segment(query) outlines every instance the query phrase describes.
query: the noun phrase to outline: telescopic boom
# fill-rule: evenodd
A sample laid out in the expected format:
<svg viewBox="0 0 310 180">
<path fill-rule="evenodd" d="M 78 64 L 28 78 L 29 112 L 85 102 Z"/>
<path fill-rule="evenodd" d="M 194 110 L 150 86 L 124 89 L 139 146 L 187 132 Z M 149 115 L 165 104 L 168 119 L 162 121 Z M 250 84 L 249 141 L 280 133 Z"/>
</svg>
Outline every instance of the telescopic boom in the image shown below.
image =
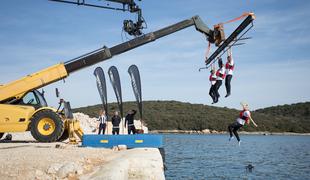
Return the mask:
<svg viewBox="0 0 310 180">
<path fill-rule="evenodd" d="M 195 25 L 196 30 L 206 35 L 210 40 L 213 39 L 213 31 L 206 26 L 202 21 L 199 16 L 194 16 L 194 17 L 164 28 L 157 31 L 146 34 L 123 43 L 117 45 L 110 48 L 105 47 L 98 50 L 72 60 L 65 62 L 65 67 L 68 73 L 68 74 L 92 65 L 106 60 L 111 58 L 116 55 L 120 54 L 138 47 L 156 40 L 160 38 L 176 32 L 191 26 Z"/>
<path fill-rule="evenodd" d="M 22 98 L 28 92 L 45 86 L 62 79 L 66 78 L 69 74 L 98 63 L 109 59 L 116 55 L 121 54 L 128 51 L 143 45 L 154 41 L 160 38 L 176 32 L 194 25 L 197 31 L 201 32 L 206 36 L 208 41 L 211 43 L 217 42 L 216 45 L 220 45 L 219 49 L 215 53 L 211 59 L 225 49 L 234 38 L 229 36 L 221 45 L 222 39 L 219 40 L 217 34 L 222 33 L 216 29 L 212 30 L 207 27 L 200 18 L 199 16 L 195 16 L 191 18 L 150 33 L 144 35 L 114 46 L 110 48 L 104 47 L 94 51 L 71 60 L 64 63 L 57 64 L 32 74 L 26 76 L 17 80 L 4 85 L 0 85 L 0 103 L 11 103 L 18 99 Z M 236 37 L 254 20 L 249 16 L 237 29 L 233 34 L 234 37 Z"/>
</svg>

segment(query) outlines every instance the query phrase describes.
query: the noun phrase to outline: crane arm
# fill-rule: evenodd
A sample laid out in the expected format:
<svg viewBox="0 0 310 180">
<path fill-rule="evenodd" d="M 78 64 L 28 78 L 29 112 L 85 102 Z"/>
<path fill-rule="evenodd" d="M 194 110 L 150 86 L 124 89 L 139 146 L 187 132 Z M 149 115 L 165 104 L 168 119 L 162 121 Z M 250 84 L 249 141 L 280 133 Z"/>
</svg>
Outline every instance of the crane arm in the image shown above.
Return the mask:
<svg viewBox="0 0 310 180">
<path fill-rule="evenodd" d="M 116 55 L 120 54 L 148 43 L 156 40 L 157 39 L 176 32 L 191 26 L 195 25 L 196 29 L 201 32 L 207 36 L 209 41 L 213 39 L 213 31 L 208 28 L 197 15 L 193 17 L 154 32 L 149 33 L 120 44 L 114 46 L 110 48 L 105 47 L 86 54 L 72 60 L 52 66 L 35 73 L 26 76 L 17 80 L 4 85 L 0 86 L 0 103 L 10 102 L 23 97 L 23 95 L 32 90 L 40 88 L 65 78 L 71 73 L 111 58 Z"/>
<path fill-rule="evenodd" d="M 159 30 L 144 35 L 114 46 L 110 48 L 105 47 L 79 57 L 69 61 L 65 63 L 65 67 L 68 73 L 68 74 L 89 66 L 93 65 L 111 58 L 116 55 L 121 54 L 128 51 L 138 47 L 156 40 L 160 38 L 176 32 L 191 26 L 195 25 L 197 31 L 201 32 L 207 36 L 209 41 L 213 41 L 213 31 L 206 26 L 200 18 L 199 16 L 195 16 L 191 18 L 169 26 Z"/>
<path fill-rule="evenodd" d="M 244 20 L 238 28 L 233 33 L 233 34 L 222 43 L 223 39 L 217 35 L 223 33 L 223 31 L 215 29 L 213 30 L 209 29 L 197 15 L 191 18 L 150 33 L 135 38 L 126 42 L 114 46 L 110 48 L 104 47 L 66 62 L 64 63 L 60 63 L 24 77 L 4 85 L 0 85 L 0 103 L 10 103 L 23 97 L 28 92 L 45 86 L 65 78 L 71 73 L 109 59 L 116 55 L 120 54 L 154 41 L 160 38 L 176 32 L 194 25 L 196 30 L 204 34 L 209 42 L 220 46 L 209 59 L 206 63 L 209 63 L 220 53 L 253 21 L 254 17 L 250 16 Z"/>
</svg>

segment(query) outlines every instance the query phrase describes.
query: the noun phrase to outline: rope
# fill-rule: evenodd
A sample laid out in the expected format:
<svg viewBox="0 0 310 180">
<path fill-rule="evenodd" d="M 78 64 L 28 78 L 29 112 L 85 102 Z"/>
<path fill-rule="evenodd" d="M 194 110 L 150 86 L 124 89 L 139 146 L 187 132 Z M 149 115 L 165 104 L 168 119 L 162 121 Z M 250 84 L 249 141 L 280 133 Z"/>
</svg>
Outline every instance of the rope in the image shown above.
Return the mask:
<svg viewBox="0 0 310 180">
<path fill-rule="evenodd" d="M 218 27 L 222 25 L 234 22 L 242 19 L 248 16 L 249 15 L 251 15 L 255 17 L 253 12 L 245 12 L 240 16 L 225 22 L 214 25 L 214 27 Z"/>
<path fill-rule="evenodd" d="M 232 47 L 229 47 L 227 50 L 227 56 L 232 56 Z"/>
<path fill-rule="evenodd" d="M 240 16 L 225 22 L 219 23 L 215 25 L 214 26 L 215 29 L 218 28 L 222 27 L 225 23 L 226 24 L 231 23 L 237 21 L 238 21 L 250 15 L 254 17 L 255 19 L 255 16 L 253 12 L 245 12 Z M 205 58 L 207 59 L 204 61 L 207 61 L 208 57 L 211 47 L 211 43 L 209 41 L 208 47 L 206 51 Z M 214 61 L 209 67 L 213 66 L 211 65 L 215 63 L 215 61 Z M 231 48 L 230 46 L 229 49 Z"/>
<path fill-rule="evenodd" d="M 207 61 L 209 53 L 211 49 L 211 43 L 209 41 L 208 45 L 205 55 L 205 59 L 206 57 L 205 61 Z"/>
</svg>

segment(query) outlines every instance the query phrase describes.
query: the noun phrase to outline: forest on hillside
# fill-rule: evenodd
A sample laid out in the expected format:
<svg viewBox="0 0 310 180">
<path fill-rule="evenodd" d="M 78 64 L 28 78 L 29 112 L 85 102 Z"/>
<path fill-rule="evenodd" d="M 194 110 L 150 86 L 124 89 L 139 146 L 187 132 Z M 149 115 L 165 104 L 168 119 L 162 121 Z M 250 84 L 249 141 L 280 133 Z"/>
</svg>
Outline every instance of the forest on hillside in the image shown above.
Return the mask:
<svg viewBox="0 0 310 180">
<path fill-rule="evenodd" d="M 227 108 L 217 107 L 200 104 L 194 104 L 175 101 L 145 101 L 143 104 L 143 120 L 147 125 L 150 130 L 194 130 L 199 131 L 206 129 L 221 131 L 226 131 L 228 125 L 234 121 L 238 116 L 239 110 Z M 270 107 L 253 111 L 252 116 L 258 125 L 258 129 L 252 125 L 243 127 L 243 130 L 251 132 L 252 131 L 286 132 L 306 133 L 310 133 L 310 102 L 300 103 L 295 104 Z M 77 108 L 72 111 L 77 112 L 81 112 L 93 117 L 97 117 L 100 109 L 102 105 L 94 105 L 85 107 Z M 137 109 L 137 106 L 135 102 L 124 102 L 124 117 L 129 109 Z M 118 109 L 116 102 L 108 105 L 109 109 L 109 114 Z M 139 119 L 139 114 L 138 112 L 135 118 Z"/>
</svg>

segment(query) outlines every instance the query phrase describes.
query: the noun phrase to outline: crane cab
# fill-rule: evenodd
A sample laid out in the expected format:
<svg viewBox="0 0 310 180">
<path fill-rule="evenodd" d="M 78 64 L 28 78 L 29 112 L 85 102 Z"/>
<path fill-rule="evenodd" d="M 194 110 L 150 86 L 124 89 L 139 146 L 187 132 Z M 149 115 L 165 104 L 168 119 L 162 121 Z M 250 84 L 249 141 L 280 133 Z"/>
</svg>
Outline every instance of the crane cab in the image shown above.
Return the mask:
<svg viewBox="0 0 310 180">
<path fill-rule="evenodd" d="M 36 109 L 38 109 L 43 107 L 47 107 L 48 106 L 44 96 L 44 93 L 42 93 L 37 90 L 34 90 L 27 93 L 20 99 L 16 101 L 11 103 L 12 104 L 19 105 L 32 106 Z"/>
<path fill-rule="evenodd" d="M 41 142 L 49 142 L 56 141 L 63 135 L 65 124 L 60 114 L 58 114 L 54 108 L 48 107 L 44 95 L 37 90 L 33 90 L 25 94 L 22 98 L 13 100 L 0 104 L 0 134 L 7 132 L 21 132 L 30 131 L 33 137 L 37 140 Z"/>
</svg>

